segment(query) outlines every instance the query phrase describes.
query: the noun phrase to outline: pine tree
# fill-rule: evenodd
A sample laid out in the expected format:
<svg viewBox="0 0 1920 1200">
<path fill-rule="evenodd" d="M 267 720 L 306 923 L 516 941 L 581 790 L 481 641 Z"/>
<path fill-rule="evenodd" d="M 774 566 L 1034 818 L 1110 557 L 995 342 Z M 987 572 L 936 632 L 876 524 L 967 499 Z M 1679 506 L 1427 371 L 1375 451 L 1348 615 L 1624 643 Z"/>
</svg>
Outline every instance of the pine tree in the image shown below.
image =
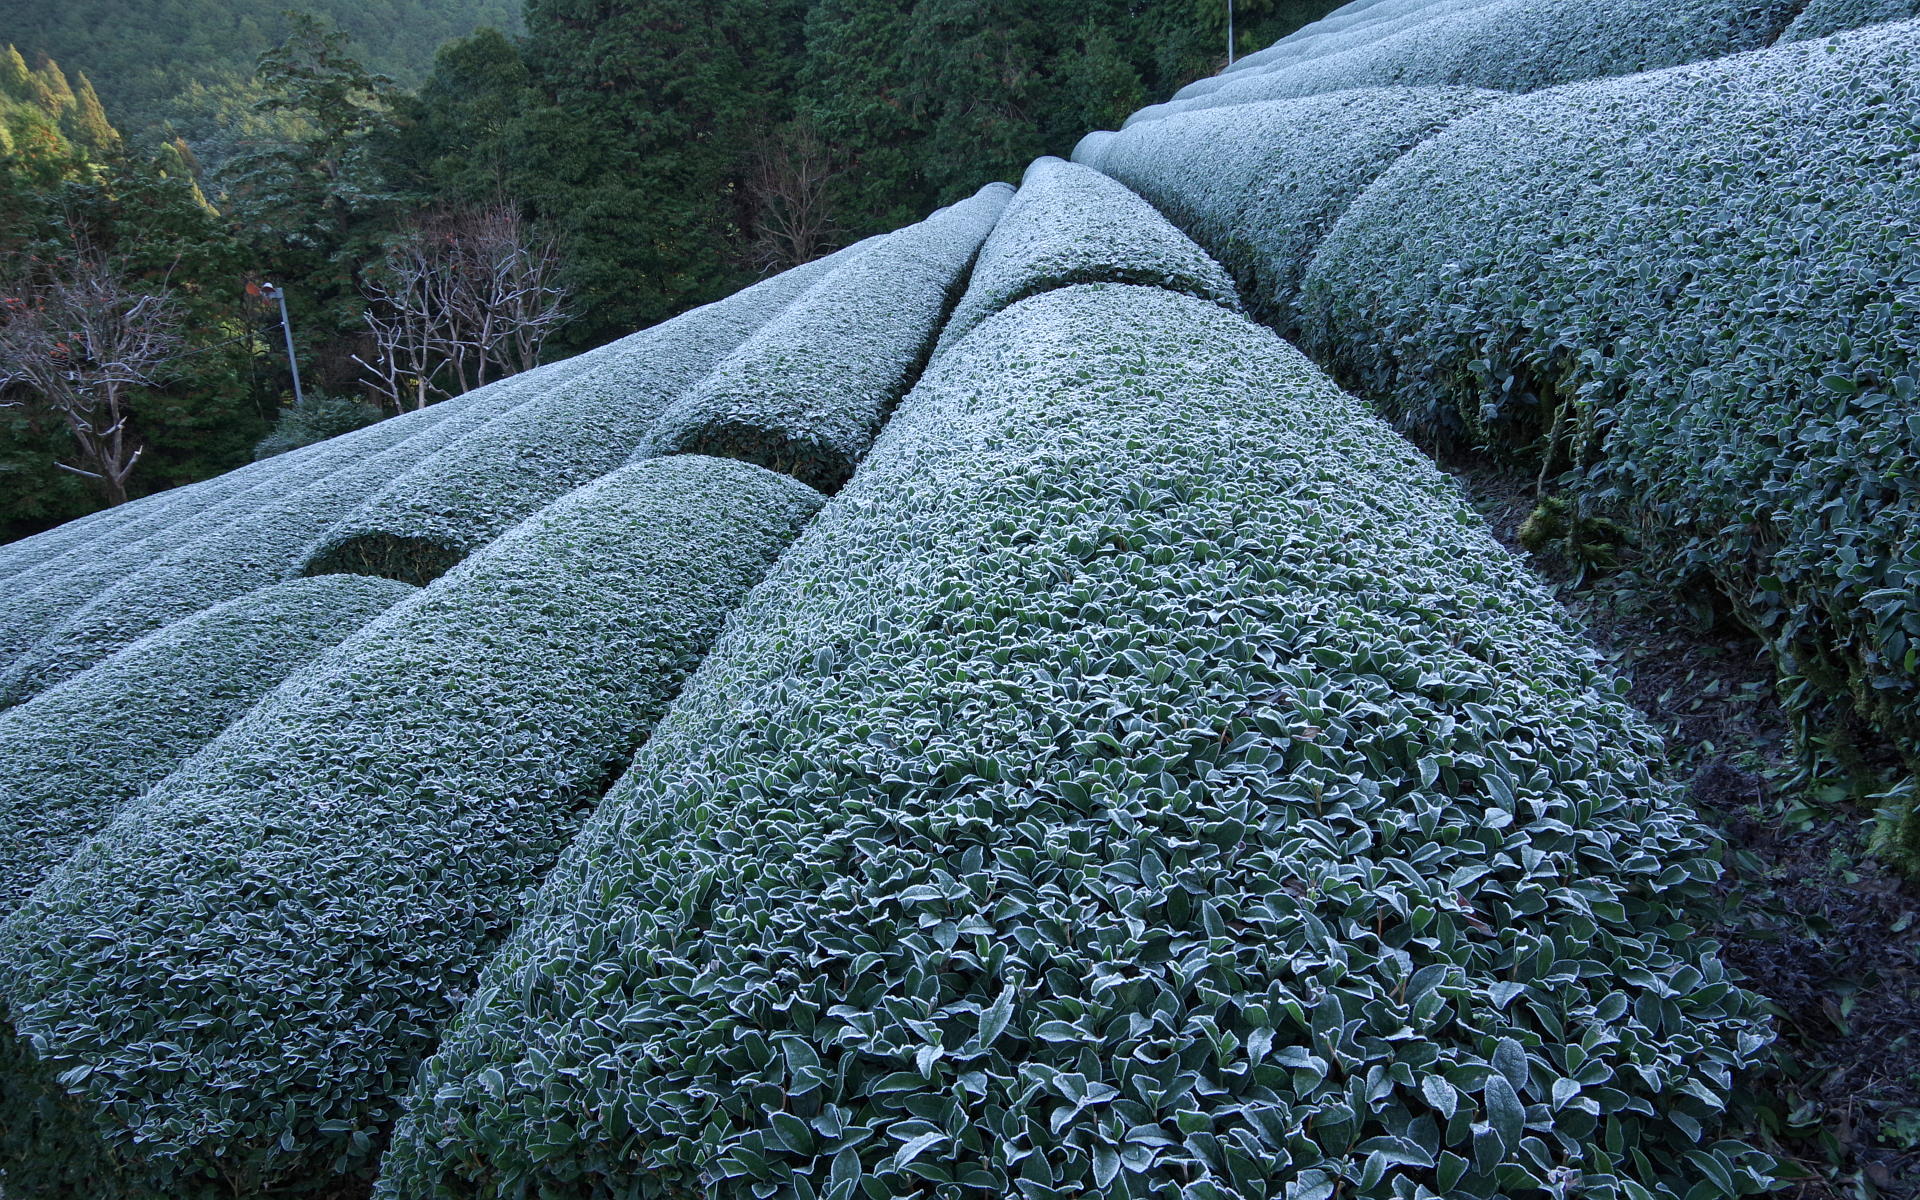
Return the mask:
<svg viewBox="0 0 1920 1200">
<path fill-rule="evenodd" d="M 29 100 L 32 96 L 30 85 L 31 74 L 22 55 L 14 45 L 8 44 L 0 55 L 0 95 L 16 100 Z"/>
<path fill-rule="evenodd" d="M 58 118 L 76 105 L 76 97 L 64 73 L 56 61 L 42 51 L 37 57 L 34 77 L 38 84 L 38 98 L 43 108 L 51 115 Z"/>
<path fill-rule="evenodd" d="M 121 136 L 109 121 L 96 92 L 87 75 L 83 71 L 79 77 L 79 86 L 75 93 L 75 104 L 66 116 L 64 126 L 70 137 L 80 145 L 98 154 L 109 154 L 118 150 L 121 144 Z"/>
</svg>

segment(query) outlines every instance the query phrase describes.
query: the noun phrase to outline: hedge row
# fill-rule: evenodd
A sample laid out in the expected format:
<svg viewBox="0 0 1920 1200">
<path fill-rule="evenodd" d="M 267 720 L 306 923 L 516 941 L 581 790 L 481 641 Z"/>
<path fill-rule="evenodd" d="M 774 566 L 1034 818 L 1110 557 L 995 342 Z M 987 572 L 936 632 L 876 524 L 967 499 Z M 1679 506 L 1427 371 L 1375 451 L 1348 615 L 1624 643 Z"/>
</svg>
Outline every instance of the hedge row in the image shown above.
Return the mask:
<svg viewBox="0 0 1920 1200">
<path fill-rule="evenodd" d="M 1304 27 L 1268 48 L 1237 60 L 1216 77 L 1225 81 L 1272 70 L 1314 56 L 1338 52 L 1379 39 L 1406 28 L 1497 0 L 1386 0 L 1337 22 L 1338 13 Z"/>
<path fill-rule="evenodd" d="M 1189 113 L 1129 128 L 1091 150 L 1091 164 L 1145 197 L 1231 271 L 1251 312 L 1289 337 L 1296 331 L 1299 286 L 1316 248 L 1348 206 L 1400 156 L 1444 126 L 1505 96 L 1481 89 L 1371 89 Z"/>
<path fill-rule="evenodd" d="M 151 553 L 152 538 L 108 559 L 113 573 L 104 586 L 89 572 L 84 596 L 62 589 L 56 622 L 0 675 L 0 704 L 16 703 L 93 665 L 141 636 L 214 604 L 299 575 L 317 542 L 334 523 L 355 510 L 390 481 L 444 446 L 454 443 L 602 361 L 613 349 L 606 348 L 512 378 L 486 402 L 472 405 L 407 437 L 402 429 L 385 439 L 361 439 L 332 458 L 347 458 L 342 465 L 314 459 L 317 474 L 295 488 L 289 475 L 262 500 L 249 493 L 233 503 L 253 502 L 246 511 L 226 513 L 216 528 L 198 533 L 167 553 Z"/>
<path fill-rule="evenodd" d="M 848 480 L 892 407 L 918 374 L 982 244 L 1013 193 L 1007 185 L 995 182 L 968 199 L 888 236 L 876 247 L 822 279 L 667 410 L 636 456 L 695 452 L 743 459 L 793 476 L 828 494 Z"/>
<path fill-rule="evenodd" d="M 1135 114 L 1134 122 L 1194 109 L 1397 84 L 1417 86 L 1460 85 L 1524 93 L 1569 82 L 1624 75 L 1770 46 L 1787 27 L 1805 0 L 1499 0 L 1495 3 L 1475 5 L 1340 53 L 1322 55 L 1231 82 L 1203 96 Z"/>
<path fill-rule="evenodd" d="M 681 699 L 554 871 L 416 1084 L 376 1196 L 883 1196 L 1302 1197 L 1677 1196 L 1712 1178 L 1757 1190 L 1746 1153 L 1709 1136 L 1729 1075 L 1766 1041 L 1754 1008 L 1677 910 L 1711 875 L 1690 817 L 1648 770 L 1660 748 L 1524 565 L 1505 553 L 1441 472 L 1277 338 L 1216 305 L 1158 289 L 1095 283 L 1044 293 L 998 314 L 928 371 L 852 482 L 749 600 Z"/>
<path fill-rule="evenodd" d="M 159 493 L 75 521 L 0 548 L 0 570 L 8 591 L 15 594 L 44 582 L 63 570 L 86 566 L 156 534 L 177 536 L 184 524 L 218 506 L 227 506 L 226 511 L 246 511 L 247 503 L 227 505 L 244 494 L 252 494 L 254 503 L 274 490 L 301 486 L 318 464 L 350 461 L 373 445 L 389 445 L 399 438 L 421 432 L 476 403 L 484 403 L 502 384 L 497 383 L 423 410 L 405 413 L 373 426 L 265 461 L 256 461 L 208 480 Z"/>
<path fill-rule="evenodd" d="M 0 992 L 15 1024 L 0 1036 L 0 1157 L 9 1192 L 62 1196 L 62 1180 L 89 1179 L 93 1195 L 181 1198 L 276 1195 L 326 1185 L 347 1191 L 369 1170 L 408 1081 L 518 908 L 656 719 L 731 610 L 823 500 L 809 488 L 745 463 L 684 456 L 622 469 L 548 507 L 285 685 L 78 853 L 0 931 Z"/>
<path fill-rule="evenodd" d="M 176 552 L 190 554 L 195 546 L 228 532 L 278 504 L 298 505 L 308 490 L 342 472 L 357 471 L 376 455 L 392 471 L 529 394 L 528 390 L 564 363 L 520 375 L 447 402 L 241 469 L 253 483 L 213 506 L 183 514 L 166 505 L 94 542 L 80 545 L 9 582 L 17 590 L 6 601 L 9 620 L 0 626 L 0 668 L 18 667 L 20 657 L 90 602 Z M 173 619 L 254 588 L 247 587 L 173 613 Z M 21 695 L 0 684 L 0 704 L 18 701 Z M 134 638 L 159 626 L 151 623 L 133 634 Z"/>
<path fill-rule="evenodd" d="M 1782 37 L 1782 41 L 1789 42 L 1809 39 L 1859 28 L 1872 24 L 1905 20 L 1920 16 L 1920 0 L 1811 0 Z"/>
<path fill-rule="evenodd" d="M 1344 379 L 1430 440 L 1500 445 L 1574 469 L 1566 481 L 1587 506 L 1634 517 L 1650 553 L 1648 569 L 1687 595 L 1718 591 L 1773 650 L 1789 703 L 1826 721 L 1823 700 L 1851 709 L 1920 765 L 1920 393 L 1915 364 L 1920 263 L 1920 169 L 1911 114 L 1920 108 L 1920 21 L 1632 78 L 1561 89 L 1471 116 L 1402 158 L 1341 220 L 1314 260 L 1303 294 L 1305 346 Z M 1920 869 L 1920 834 L 1909 777 L 1885 797 L 1888 843 Z"/>
<path fill-rule="evenodd" d="M 142 638 L 92 669 L 0 715 L 0 918 L 8 914 L 85 838 L 100 830 L 122 804 L 159 781 L 300 666 L 328 649 L 415 589 L 393 581 L 340 575 L 326 580 L 292 580 L 222 604 Z"/>
<path fill-rule="evenodd" d="M 865 250 L 864 243 L 792 270 L 630 337 L 597 365 L 417 464 L 332 527 L 304 566 L 307 573 L 351 572 L 384 575 L 423 585 L 556 498 L 623 465 L 666 407 L 817 279 Z"/>
<path fill-rule="evenodd" d="M 934 357 L 942 356 L 985 319 L 1028 296 L 1077 283 L 1108 281 L 1155 286 L 1196 296 L 1238 311 L 1240 304 L 1231 277 L 1139 195 L 1092 169 L 1044 156 L 1029 165 L 1020 188 L 982 248 L 964 294 L 939 337 Z"/>
</svg>

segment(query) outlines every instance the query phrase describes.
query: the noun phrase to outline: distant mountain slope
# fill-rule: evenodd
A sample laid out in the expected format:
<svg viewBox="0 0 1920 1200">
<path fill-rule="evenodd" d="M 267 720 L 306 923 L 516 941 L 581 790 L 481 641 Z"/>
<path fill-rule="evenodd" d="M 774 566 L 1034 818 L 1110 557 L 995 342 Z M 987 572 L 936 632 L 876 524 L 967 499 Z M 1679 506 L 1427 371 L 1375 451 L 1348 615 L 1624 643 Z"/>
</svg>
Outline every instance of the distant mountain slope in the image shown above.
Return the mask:
<svg viewBox="0 0 1920 1200">
<path fill-rule="evenodd" d="M 0 26 L 0 41 L 14 41 L 30 59 L 39 50 L 51 55 L 69 69 L 87 71 L 116 117 L 133 126 L 155 118 L 164 102 L 196 83 L 214 83 L 250 74 L 257 56 L 287 35 L 287 0 L 11 0 Z M 298 5 L 336 23 L 354 39 L 356 53 L 370 66 L 411 85 L 424 75 L 439 44 L 485 25 L 518 30 L 521 21 L 519 0 L 306 0 Z"/>
</svg>

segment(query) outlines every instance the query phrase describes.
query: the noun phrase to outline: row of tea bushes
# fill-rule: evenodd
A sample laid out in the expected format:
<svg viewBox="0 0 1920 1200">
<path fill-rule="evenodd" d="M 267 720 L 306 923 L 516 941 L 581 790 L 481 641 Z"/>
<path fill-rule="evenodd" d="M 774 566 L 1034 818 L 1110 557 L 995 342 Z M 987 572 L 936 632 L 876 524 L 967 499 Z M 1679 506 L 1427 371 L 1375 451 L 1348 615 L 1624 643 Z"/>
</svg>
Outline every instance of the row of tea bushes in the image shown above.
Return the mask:
<svg viewBox="0 0 1920 1200">
<path fill-rule="evenodd" d="M 93 572 L 87 574 L 89 596 L 78 605 L 64 589 L 58 594 L 65 609 L 58 621 L 0 675 L 0 703 L 16 703 L 91 666 L 141 636 L 219 602 L 300 575 L 314 547 L 329 528 L 414 465 L 427 460 L 442 447 L 483 430 L 488 423 L 566 383 L 611 354 L 612 346 L 514 377 L 485 404 L 473 404 L 413 435 L 360 440 L 337 455 L 348 460 L 297 486 L 275 486 L 265 498 L 251 492 L 232 503 L 248 506 L 226 514 L 215 529 L 200 531 L 171 551 L 151 556 L 152 538 L 107 559 L 116 575 L 99 588 Z"/>
<path fill-rule="evenodd" d="M 821 277 L 865 251 L 865 243 L 789 271 L 625 339 L 597 364 L 415 465 L 330 529 L 304 566 L 310 575 L 344 571 L 383 575 L 423 585 L 558 497 L 622 466 L 664 410 L 752 334 Z"/>
<path fill-rule="evenodd" d="M 1193 112 L 1134 126 L 1076 150 L 1083 160 L 1139 193 L 1222 262 L 1237 282 L 1251 312 L 1287 336 L 1296 332 L 1299 286 L 1314 252 L 1343 212 L 1373 181 L 1412 147 L 1459 118 L 1504 97 L 1502 93 L 1479 90 L 1383 88 Z"/>
<path fill-rule="evenodd" d="M 275 692 L 68 860 L 0 930 L 0 1001 L 12 1022 L 0 1035 L 0 1164 L 9 1194 L 182 1199 L 308 1193 L 322 1184 L 350 1192 L 370 1169 L 408 1081 L 519 907 L 662 711 L 732 609 L 823 501 L 816 491 L 747 463 L 683 456 L 625 468 L 558 501 L 463 563 Z"/>
<path fill-rule="evenodd" d="M 1755 1009 L 1678 912 L 1713 874 L 1690 819 L 1648 769 L 1659 747 L 1541 588 L 1429 461 L 1276 337 L 1215 304 L 1157 289 L 1098 283 L 1047 292 L 1000 312 L 932 366 L 854 479 L 747 602 L 690 686 L 546 882 L 416 1084 L 375 1194 L 390 1200 L 446 1196 L 898 1195 L 1292 1197 L 1682 1196 L 1716 1178 L 1738 1193 L 1761 1188 L 1752 1158 L 1711 1136 L 1730 1074 L 1765 1044 Z"/>
<path fill-rule="evenodd" d="M 879 245 L 822 279 L 665 412 L 637 455 L 696 453 L 738 458 L 790 475 L 831 494 L 849 479 L 895 403 L 917 376 L 981 246 L 1008 203 L 1013 189 L 995 182 L 971 197 L 886 237 Z"/>
<path fill-rule="evenodd" d="M 299 507 L 307 493 L 343 475 L 365 472 L 366 465 L 377 457 L 386 470 L 399 471 L 451 439 L 534 394 L 534 389 L 570 368 L 565 363 L 530 371 L 450 402 L 386 421 L 261 463 L 240 470 L 252 483 L 211 507 L 183 513 L 165 505 L 97 540 L 79 546 L 8 581 L 7 621 L 0 625 L 0 669 L 21 672 L 20 657 L 103 594 L 176 555 L 190 556 L 204 543 L 223 536 L 279 506 Z M 248 587 L 210 598 L 175 617 L 252 589 Z M 148 624 L 119 642 L 114 648 L 158 626 Z M 16 702 L 23 694 L 0 683 L 0 691 Z M 366 486 L 378 487 L 377 475 Z"/>
<path fill-rule="evenodd" d="M 1030 295 L 1077 283 L 1103 281 L 1143 284 L 1191 294 L 1238 311 L 1239 303 L 1232 279 L 1211 258 L 1135 192 L 1096 171 L 1051 157 L 1042 157 L 1029 166 L 1018 191 L 983 246 L 965 292 L 940 335 L 935 357 L 947 352 L 984 319 Z"/>
<path fill-rule="evenodd" d="M 1236 77 L 1204 95 L 1143 111 L 1128 119 L 1134 124 L 1182 111 L 1388 85 L 1479 87 L 1523 93 L 1571 82 L 1624 75 L 1771 46 L 1799 11 L 1805 0 L 1500 0 L 1455 11 L 1347 51 L 1310 57 L 1273 70 Z"/>
<path fill-rule="evenodd" d="M 505 381 L 500 381 L 451 400 L 267 460 L 253 462 L 213 478 L 155 494 L 75 520 L 54 529 L 0 547 L 0 591 L 15 595 L 65 569 L 87 564 L 156 534 L 173 533 L 190 520 L 251 490 L 257 499 L 276 488 L 298 487 L 320 465 L 343 462 L 425 430 L 473 405 L 486 403 Z"/>
<path fill-rule="evenodd" d="M 1575 468 L 1567 482 L 1586 503 L 1635 518 L 1655 572 L 1679 590 L 1719 592 L 1772 648 L 1789 701 L 1805 712 L 1827 702 L 1867 719 L 1917 767 L 1920 760 L 1920 392 L 1914 360 L 1920 337 L 1920 167 L 1912 114 L 1920 109 L 1920 22 L 1908 22 L 1617 81 L 1581 85 L 1504 103 L 1458 123 L 1399 160 L 1342 218 L 1313 261 L 1303 292 L 1304 345 L 1339 377 L 1430 440 L 1502 445 Z M 1920 835 L 1909 779 L 1885 798 L 1887 841 L 1920 868 Z"/>
<path fill-rule="evenodd" d="M 86 838 L 99 831 L 122 805 L 158 782 L 302 665 L 335 645 L 415 589 L 393 581 L 352 576 L 282 583 L 219 605 L 141 639 L 92 669 L 0 715 L 0 918 L 12 912 L 44 877 Z"/>
<path fill-rule="evenodd" d="M 1788 42 L 1809 39 L 1859 28 L 1872 24 L 1905 20 L 1920 16 L 1920 0 L 1810 0 L 1781 39 Z"/>
</svg>

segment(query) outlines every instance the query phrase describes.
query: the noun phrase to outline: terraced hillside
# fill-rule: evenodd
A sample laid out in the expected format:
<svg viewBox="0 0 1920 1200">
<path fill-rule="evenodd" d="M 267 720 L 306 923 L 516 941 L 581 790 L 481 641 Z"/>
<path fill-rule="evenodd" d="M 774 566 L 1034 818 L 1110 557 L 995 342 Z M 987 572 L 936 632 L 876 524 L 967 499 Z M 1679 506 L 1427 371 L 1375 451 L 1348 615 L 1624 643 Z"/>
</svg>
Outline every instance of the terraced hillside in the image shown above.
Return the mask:
<svg viewBox="0 0 1920 1200">
<path fill-rule="evenodd" d="M 1839 724 L 1870 746 L 1883 854 L 1920 867 L 1920 568 L 1915 21 L 1880 4 L 1361 0 L 1007 184 L 594 352 L 0 549 L 0 841 L 0 1187 L 8 1198 L 679 1197 L 1685 1198 L 1761 1194 L 1785 1178 L 1741 1102 L 1775 1035 L 1768 1008 L 1704 932 L 1721 852 L 1673 777 L 1660 739 L 1558 603 L 1422 448 L 1526 463 L 1585 521 L 1630 523 L 1672 590 L 1709 591 L 1763 642 L 1811 745 Z"/>
</svg>

